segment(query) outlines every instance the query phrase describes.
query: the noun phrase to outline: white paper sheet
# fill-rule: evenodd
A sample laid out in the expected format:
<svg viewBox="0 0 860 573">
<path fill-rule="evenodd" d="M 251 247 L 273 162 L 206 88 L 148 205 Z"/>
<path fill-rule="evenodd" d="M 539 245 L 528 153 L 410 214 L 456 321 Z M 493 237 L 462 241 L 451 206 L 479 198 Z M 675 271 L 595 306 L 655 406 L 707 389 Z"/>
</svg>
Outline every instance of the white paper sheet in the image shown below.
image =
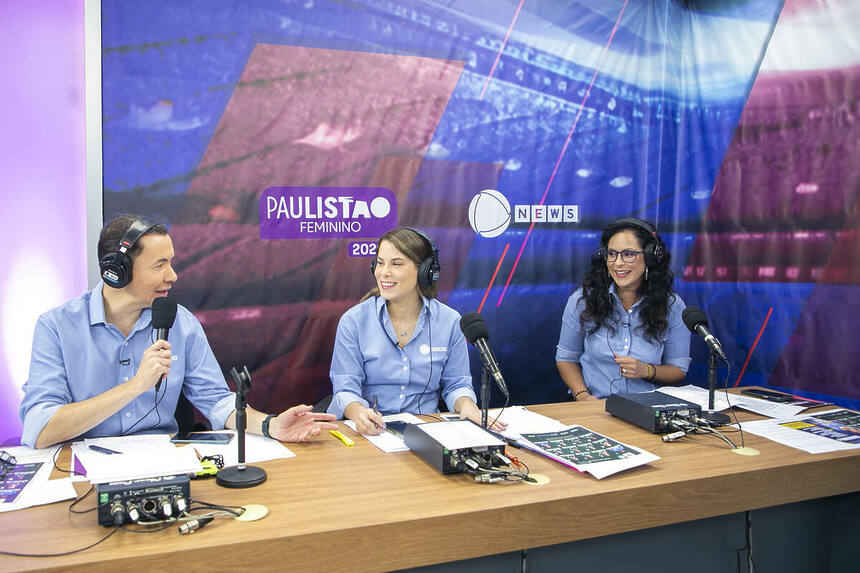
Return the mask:
<svg viewBox="0 0 860 573">
<path fill-rule="evenodd" d="M 88 439 L 72 444 L 72 453 L 86 470 L 86 479 L 95 484 L 128 479 L 135 479 L 167 475 L 200 472 L 201 465 L 193 449 L 178 448 L 170 442 L 170 436 L 166 434 L 142 434 L 132 436 Z M 115 454 L 104 454 L 89 449 L 89 445 L 98 445 L 121 453 Z"/>
<path fill-rule="evenodd" d="M 360 434 L 356 429 L 356 424 L 350 420 L 344 422 L 350 429 L 363 436 L 375 446 L 386 453 L 391 453 L 401 451 L 409 451 L 410 449 L 401 437 L 395 435 L 385 430 L 376 436 Z M 402 413 L 383 416 L 383 422 L 400 421 L 412 424 L 420 424 L 424 421 L 412 414 L 408 413 Z"/>
<path fill-rule="evenodd" d="M 75 498 L 76 492 L 69 478 L 50 480 L 50 475 L 53 469 L 53 457 L 60 445 L 42 449 L 34 449 L 23 446 L 1 448 L 5 451 L 16 458 L 18 464 L 42 463 L 42 465 L 27 485 L 22 490 L 13 503 L 0 503 L 0 513 Z"/>
<path fill-rule="evenodd" d="M 584 442 L 582 437 L 575 441 L 581 446 L 571 445 L 568 451 L 580 448 L 580 454 L 571 453 L 574 459 L 582 458 L 582 447 L 584 443 L 586 453 L 595 453 L 602 456 L 601 449 L 608 453 L 615 452 L 614 457 L 623 456 L 618 459 L 610 459 L 594 462 L 580 461 L 576 462 L 556 454 L 537 443 L 522 437 L 519 443 L 524 447 L 546 456 L 562 464 L 573 468 L 581 472 L 587 472 L 599 479 L 609 476 L 622 471 L 659 460 L 659 457 L 645 450 L 620 442 L 609 437 L 590 430 L 582 426 L 574 425 L 550 432 L 540 432 L 544 434 L 567 430 L 581 432 L 583 436 L 587 436 Z M 541 441 L 538 436 L 534 436 L 535 440 Z M 548 438 L 545 442 L 551 442 Z M 619 450 L 625 453 L 619 454 Z"/>
<path fill-rule="evenodd" d="M 739 407 L 763 415 L 774 418 L 783 418 L 793 416 L 803 411 L 805 407 L 769 401 L 740 395 L 730 394 L 727 400 L 725 391 L 716 391 L 714 402 L 716 412 L 728 409 L 730 406 Z M 681 387 L 667 386 L 662 386 L 657 390 L 666 394 L 698 404 L 703 410 L 707 410 L 709 398 L 709 390 L 692 385 L 686 385 Z"/>
<path fill-rule="evenodd" d="M 568 427 L 559 421 L 528 410 L 522 406 L 509 406 L 502 411 L 499 421 L 506 423 L 507 427 L 502 435 L 507 438 L 516 441 L 520 439 L 522 433 L 539 433 L 560 431 Z M 499 414 L 500 409 L 490 409 L 488 413 L 488 424 L 496 419 Z"/>
<path fill-rule="evenodd" d="M 847 443 L 784 426 L 784 424 L 839 410 L 840 409 L 832 409 L 824 412 L 819 412 L 782 419 L 774 419 L 745 422 L 742 425 L 743 430 L 779 443 L 814 454 L 854 449 L 860 448 L 860 444 Z"/>
</svg>

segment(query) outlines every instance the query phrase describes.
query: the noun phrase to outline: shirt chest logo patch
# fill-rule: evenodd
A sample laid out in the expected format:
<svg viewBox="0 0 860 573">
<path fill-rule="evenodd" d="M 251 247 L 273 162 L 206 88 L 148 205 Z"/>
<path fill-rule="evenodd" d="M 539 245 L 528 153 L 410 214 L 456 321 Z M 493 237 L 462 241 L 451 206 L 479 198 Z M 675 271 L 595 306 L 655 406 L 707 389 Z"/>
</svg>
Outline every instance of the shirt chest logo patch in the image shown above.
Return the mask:
<svg viewBox="0 0 860 573">
<path fill-rule="evenodd" d="M 426 355 L 430 353 L 430 346 L 426 344 L 423 344 L 419 346 L 419 351 L 422 355 Z"/>
</svg>

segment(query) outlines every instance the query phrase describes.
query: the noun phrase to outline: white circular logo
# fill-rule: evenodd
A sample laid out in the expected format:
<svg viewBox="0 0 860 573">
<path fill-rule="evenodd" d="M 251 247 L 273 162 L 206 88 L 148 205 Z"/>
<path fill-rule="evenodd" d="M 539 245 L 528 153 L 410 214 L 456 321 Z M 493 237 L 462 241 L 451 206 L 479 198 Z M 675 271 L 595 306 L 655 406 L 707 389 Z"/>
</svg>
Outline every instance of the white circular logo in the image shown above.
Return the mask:
<svg viewBox="0 0 860 573">
<path fill-rule="evenodd" d="M 426 355 L 430 353 L 430 349 L 429 345 L 425 344 L 423 344 L 419 346 L 419 351 L 422 355 Z"/>
<path fill-rule="evenodd" d="M 391 205 L 387 198 L 383 197 L 377 197 L 372 200 L 370 205 L 370 209 L 373 215 L 378 218 L 382 218 L 386 217 L 389 213 L 391 209 Z"/>
<path fill-rule="evenodd" d="M 501 235 L 507 228 L 511 220 L 510 204 L 504 195 L 494 189 L 487 189 L 479 192 L 471 200 L 468 213 L 469 222 L 474 231 L 482 237 L 491 238 Z"/>
</svg>

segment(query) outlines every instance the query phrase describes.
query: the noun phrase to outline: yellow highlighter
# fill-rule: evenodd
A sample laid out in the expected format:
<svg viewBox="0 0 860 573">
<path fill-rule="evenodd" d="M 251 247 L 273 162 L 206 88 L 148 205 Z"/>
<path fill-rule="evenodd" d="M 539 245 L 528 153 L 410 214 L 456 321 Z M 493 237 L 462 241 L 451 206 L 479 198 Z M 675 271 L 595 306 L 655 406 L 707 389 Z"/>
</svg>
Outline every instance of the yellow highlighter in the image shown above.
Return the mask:
<svg viewBox="0 0 860 573">
<path fill-rule="evenodd" d="M 330 430 L 330 433 L 341 441 L 344 445 L 349 446 L 353 446 L 354 444 L 353 440 L 343 434 L 337 430 Z"/>
</svg>

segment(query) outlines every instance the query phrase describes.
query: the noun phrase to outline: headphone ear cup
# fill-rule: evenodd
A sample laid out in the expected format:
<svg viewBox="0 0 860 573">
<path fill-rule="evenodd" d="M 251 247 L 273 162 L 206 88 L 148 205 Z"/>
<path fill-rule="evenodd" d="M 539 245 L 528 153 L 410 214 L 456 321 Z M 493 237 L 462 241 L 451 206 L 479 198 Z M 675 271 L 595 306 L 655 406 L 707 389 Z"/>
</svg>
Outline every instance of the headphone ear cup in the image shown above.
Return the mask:
<svg viewBox="0 0 860 573">
<path fill-rule="evenodd" d="M 374 277 L 375 277 L 375 268 L 377 264 L 377 261 L 375 256 L 371 258 L 370 268 L 371 272 Z"/>
<path fill-rule="evenodd" d="M 122 288 L 126 286 L 131 282 L 133 263 L 126 253 L 115 252 L 104 256 L 99 262 L 100 268 L 100 274 L 106 285 L 115 288 Z"/>
<path fill-rule="evenodd" d="M 659 240 L 650 243 L 643 249 L 645 258 L 646 267 L 652 268 L 658 266 L 665 258 L 665 248 Z"/>
<path fill-rule="evenodd" d="M 658 240 L 655 244 L 654 249 L 654 260 L 655 262 L 654 267 L 660 264 L 666 259 L 666 251 L 665 247 L 662 242 Z"/>
<path fill-rule="evenodd" d="M 427 288 L 439 279 L 439 265 L 435 257 L 428 257 L 423 260 L 418 270 L 418 286 L 421 288 Z"/>
<path fill-rule="evenodd" d="M 424 259 L 419 266 L 418 271 L 418 286 L 421 288 L 427 288 L 439 279 L 440 273 L 440 267 L 438 259 L 438 248 L 434 246 L 431 256 Z"/>
</svg>

